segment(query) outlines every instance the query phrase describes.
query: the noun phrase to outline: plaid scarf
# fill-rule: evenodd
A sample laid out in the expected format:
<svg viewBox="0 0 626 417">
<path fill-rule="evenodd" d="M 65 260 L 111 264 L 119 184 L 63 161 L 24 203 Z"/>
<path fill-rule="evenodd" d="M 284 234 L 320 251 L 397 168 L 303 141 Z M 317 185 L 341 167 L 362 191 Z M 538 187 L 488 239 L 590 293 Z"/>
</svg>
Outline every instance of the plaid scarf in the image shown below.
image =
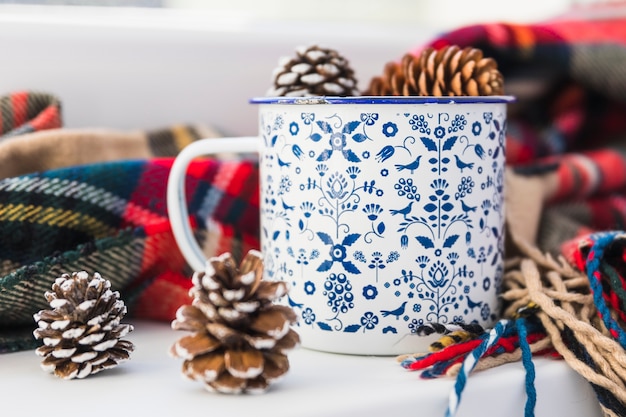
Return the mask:
<svg viewBox="0 0 626 417">
<path fill-rule="evenodd" d="M 171 320 L 180 304 L 191 302 L 188 296 L 191 273 L 176 245 L 169 224 L 166 208 L 166 185 L 173 158 L 189 142 L 216 134 L 199 126 L 179 126 L 148 132 L 123 132 L 97 129 L 75 130 L 62 128 L 59 101 L 51 95 L 33 92 L 16 92 L 0 99 L 3 135 L 0 139 L 0 245 L 0 352 L 34 348 L 32 313 L 48 307 L 43 295 L 61 273 L 76 271 L 99 272 L 111 282 L 128 304 L 130 315 L 146 319 Z M 188 171 L 186 189 L 191 220 L 208 256 L 228 251 L 239 257 L 250 249 L 258 247 L 258 208 L 255 204 L 258 187 L 256 162 L 213 159 L 193 161 Z"/>
</svg>

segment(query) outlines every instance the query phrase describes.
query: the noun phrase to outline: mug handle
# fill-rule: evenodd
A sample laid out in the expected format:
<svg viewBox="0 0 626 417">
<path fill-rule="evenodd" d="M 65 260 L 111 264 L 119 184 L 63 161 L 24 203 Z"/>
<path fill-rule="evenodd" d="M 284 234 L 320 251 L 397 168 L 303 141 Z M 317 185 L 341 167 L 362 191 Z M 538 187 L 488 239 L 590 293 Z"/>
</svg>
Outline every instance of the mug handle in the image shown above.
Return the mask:
<svg viewBox="0 0 626 417">
<path fill-rule="evenodd" d="M 167 207 L 169 220 L 175 240 L 183 256 L 194 271 L 204 271 L 206 262 L 206 257 L 194 237 L 189 220 L 189 215 L 186 203 L 185 180 L 187 168 L 194 158 L 227 152 L 234 153 L 243 153 L 258 152 L 260 141 L 258 137 L 234 137 L 230 138 L 210 138 L 198 140 L 186 146 L 176 157 L 171 168 L 167 185 Z"/>
</svg>

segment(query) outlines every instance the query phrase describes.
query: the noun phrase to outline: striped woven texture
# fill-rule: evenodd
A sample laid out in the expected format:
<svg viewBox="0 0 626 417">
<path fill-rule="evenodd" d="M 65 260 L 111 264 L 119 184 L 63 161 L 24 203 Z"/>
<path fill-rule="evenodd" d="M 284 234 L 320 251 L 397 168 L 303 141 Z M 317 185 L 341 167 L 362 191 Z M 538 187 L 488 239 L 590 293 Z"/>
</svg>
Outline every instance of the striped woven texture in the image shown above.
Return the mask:
<svg viewBox="0 0 626 417">
<path fill-rule="evenodd" d="M 168 222 L 166 206 L 166 184 L 173 158 L 183 145 L 199 138 L 192 126 L 179 127 L 146 133 L 145 138 L 151 157 L 132 160 L 123 159 L 72 166 L 0 179 L 0 352 L 31 348 L 35 346 L 32 334 L 34 312 L 47 307 L 43 294 L 61 273 L 76 271 L 98 272 L 111 281 L 113 288 L 119 290 L 129 307 L 129 314 L 138 317 L 159 320 L 172 320 L 178 306 L 189 301 L 187 292 L 191 274 L 176 245 Z M 210 236 L 208 253 L 229 251 L 238 256 L 253 247 L 257 248 L 258 212 L 258 179 L 256 162 L 206 159 L 193 161 L 188 171 L 186 187 L 191 223 L 196 227 L 198 241 L 205 244 Z M 27 133 L 43 125 L 36 122 L 42 113 L 58 112 L 58 102 L 53 97 L 34 93 L 20 92 L 0 99 L 5 130 L 15 140 L 25 139 Z M 54 117 L 56 124 L 44 128 L 59 128 L 59 113 Z M 16 114 L 27 114 L 31 121 L 25 121 Z M 37 103 L 19 109 L 25 103 Z"/>
<path fill-rule="evenodd" d="M 437 49 L 447 45 L 474 46 L 496 60 L 505 80 L 505 92 L 519 98 L 509 109 L 506 143 L 507 175 L 515 180 L 507 190 L 509 237 L 507 243 L 508 268 L 504 276 L 505 300 L 503 312 L 508 324 L 500 338 L 491 344 L 486 342 L 496 329 L 467 332 L 462 322 L 447 326 L 427 324 L 417 334 L 442 333 L 442 339 L 431 346 L 431 352 L 411 354 L 400 358 L 403 368 L 420 371 L 423 379 L 457 375 L 457 383 L 451 394 L 448 415 L 453 415 L 459 405 L 463 388 L 471 369 L 485 369 L 512 361 L 522 361 L 527 372 L 525 383 L 528 400 L 523 414 L 527 417 L 534 416 L 535 399 L 542 394 L 535 391 L 531 355 L 562 358 L 591 383 L 605 417 L 626 416 L 626 377 L 624 364 L 626 341 L 626 235 L 626 175 L 626 12 L 623 6 L 611 4 L 550 21 L 523 25 L 496 22 L 464 27 L 445 33 L 412 51 L 416 55 L 429 45 Z M 517 223 L 511 212 L 525 217 Z"/>
</svg>

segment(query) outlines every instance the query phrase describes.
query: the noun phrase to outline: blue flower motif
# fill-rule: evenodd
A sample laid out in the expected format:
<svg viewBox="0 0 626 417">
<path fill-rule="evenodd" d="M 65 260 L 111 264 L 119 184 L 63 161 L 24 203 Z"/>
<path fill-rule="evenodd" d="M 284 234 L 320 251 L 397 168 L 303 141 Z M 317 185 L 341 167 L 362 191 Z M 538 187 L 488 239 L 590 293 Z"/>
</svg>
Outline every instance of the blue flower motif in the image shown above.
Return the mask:
<svg viewBox="0 0 626 417">
<path fill-rule="evenodd" d="M 345 236 L 341 243 L 334 243 L 332 238 L 327 234 L 323 232 L 317 232 L 317 236 L 321 239 L 324 244 L 330 246 L 329 254 L 330 256 L 330 260 L 325 260 L 317 269 L 318 272 L 322 272 L 330 270 L 334 263 L 340 263 L 343 267 L 345 271 L 355 274 L 360 274 L 361 272 L 351 261 L 347 260 L 346 261 L 347 251 L 346 247 L 355 243 L 361 235 L 356 233 Z"/>
<path fill-rule="evenodd" d="M 445 133 L 445 129 L 441 126 L 437 126 L 434 130 L 434 134 L 436 138 L 440 139 L 444 137 Z"/>
<path fill-rule="evenodd" d="M 376 113 L 361 113 L 360 116 L 361 121 L 365 123 L 366 125 L 370 126 L 374 124 L 378 119 L 380 114 Z"/>
<path fill-rule="evenodd" d="M 291 122 L 289 126 L 289 130 L 291 135 L 294 136 L 298 134 L 299 130 L 299 125 L 295 122 Z"/>
<path fill-rule="evenodd" d="M 442 288 L 446 286 L 449 281 L 447 278 L 449 272 L 447 267 L 438 259 L 431 267 L 428 272 L 429 277 L 432 278 L 428 282 L 432 288 Z"/>
<path fill-rule="evenodd" d="M 458 253 L 454 252 L 452 252 L 448 254 L 447 258 L 451 265 L 455 265 L 455 264 L 459 258 L 459 257 Z"/>
<path fill-rule="evenodd" d="M 315 322 L 316 316 L 312 309 L 308 307 L 307 308 L 303 310 L 302 315 L 303 321 L 307 324 L 309 325 Z"/>
<path fill-rule="evenodd" d="M 480 122 L 476 121 L 472 124 L 472 133 L 476 136 L 480 135 L 480 134 L 482 130 L 482 126 Z"/>
<path fill-rule="evenodd" d="M 354 165 L 347 168 L 346 171 L 348 175 L 351 179 L 355 179 L 361 171 L 361 169 L 357 166 Z"/>
<path fill-rule="evenodd" d="M 328 178 L 327 183 L 328 190 L 327 193 L 330 199 L 335 199 L 340 200 L 344 198 L 348 193 L 348 182 L 342 174 L 338 173 L 334 173 Z"/>
<path fill-rule="evenodd" d="M 298 159 L 302 159 L 302 157 L 304 153 L 300 146 L 296 144 L 295 144 L 293 145 L 292 146 L 292 152 Z"/>
<path fill-rule="evenodd" d="M 369 220 L 373 221 L 377 220 L 378 217 L 380 213 L 382 213 L 383 209 L 379 204 L 373 203 L 369 203 L 371 204 L 367 204 L 363 209 L 363 212 L 366 213 Z"/>
<path fill-rule="evenodd" d="M 384 147 L 376 154 L 376 160 L 380 163 L 384 162 L 385 161 L 391 157 L 395 153 L 395 149 L 392 145 L 388 145 Z"/>
<path fill-rule="evenodd" d="M 430 261 L 429 257 L 424 255 L 421 255 L 417 257 L 416 261 L 420 267 L 421 268 L 425 268 L 429 262 Z"/>
<path fill-rule="evenodd" d="M 388 122 L 383 125 L 382 130 L 383 134 L 387 137 L 392 137 L 396 135 L 398 131 L 398 128 L 396 124 L 392 122 Z"/>
<path fill-rule="evenodd" d="M 315 293 L 316 287 L 315 289 L 315 284 L 311 281 L 306 281 L 304 285 L 304 290 L 307 295 L 311 295 Z"/>
<path fill-rule="evenodd" d="M 377 316 L 372 312 L 366 312 L 361 318 L 360 323 L 361 321 L 361 325 L 370 330 L 374 328 L 379 322 L 378 316 Z"/>
<path fill-rule="evenodd" d="M 351 162 L 361 162 L 361 160 L 351 149 L 346 149 L 347 141 L 346 135 L 351 134 L 358 126 L 362 122 L 358 121 L 353 121 L 345 124 L 343 128 L 339 131 L 335 131 L 329 123 L 318 120 L 317 125 L 321 128 L 323 132 L 330 135 L 329 141 L 330 149 L 323 150 L 319 155 L 317 159 L 319 161 L 326 161 L 335 153 L 341 153 L 344 158 Z M 368 138 L 365 135 L 357 133 L 351 137 L 356 142 L 362 142 Z M 310 137 L 315 141 L 321 140 L 322 136 L 316 133 Z"/>
<path fill-rule="evenodd" d="M 315 169 L 322 178 L 326 173 L 328 170 L 328 166 L 325 164 L 318 164 Z"/>
<path fill-rule="evenodd" d="M 490 308 L 489 304 L 484 303 L 482 307 L 481 308 L 481 316 L 484 321 L 488 320 L 491 312 L 490 313 Z"/>
<path fill-rule="evenodd" d="M 310 125 L 315 119 L 315 114 L 313 113 L 301 113 L 301 119 L 302 119 L 304 124 L 306 125 Z"/>
<path fill-rule="evenodd" d="M 493 116 L 492 112 L 484 112 L 483 114 L 483 118 L 485 122 L 485 123 L 489 124 L 492 120 Z"/>
<path fill-rule="evenodd" d="M 314 204 L 312 202 L 308 201 L 303 201 L 305 202 L 301 203 L 300 208 L 304 214 L 305 218 L 310 218 L 315 208 Z"/>
<path fill-rule="evenodd" d="M 413 312 L 419 313 L 419 311 L 420 313 L 422 308 L 421 304 L 414 304 L 413 307 Z"/>
<path fill-rule="evenodd" d="M 364 287 L 362 293 L 365 298 L 369 300 L 372 300 L 376 298 L 378 294 L 378 291 L 376 287 L 372 285 L 368 285 Z"/>
</svg>

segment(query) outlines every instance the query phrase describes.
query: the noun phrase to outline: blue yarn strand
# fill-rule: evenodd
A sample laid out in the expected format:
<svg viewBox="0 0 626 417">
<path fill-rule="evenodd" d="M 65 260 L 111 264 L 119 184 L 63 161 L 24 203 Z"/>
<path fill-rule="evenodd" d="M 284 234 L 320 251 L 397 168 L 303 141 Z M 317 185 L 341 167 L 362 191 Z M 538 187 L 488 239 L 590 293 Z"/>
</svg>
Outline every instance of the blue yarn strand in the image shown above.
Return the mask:
<svg viewBox="0 0 626 417">
<path fill-rule="evenodd" d="M 596 306 L 606 327 L 617 335 L 617 340 L 623 348 L 626 348 L 626 332 L 618 325 L 616 321 L 612 319 L 609 309 L 604 300 L 602 285 L 596 277 L 594 273 L 599 272 L 600 266 L 600 262 L 608 245 L 613 242 L 615 236 L 625 234 L 621 232 L 600 233 L 594 235 L 595 241 L 591 248 L 587 261 L 587 274 L 593 294 L 594 303 Z"/>
<path fill-rule="evenodd" d="M 525 382 L 526 387 L 527 399 L 525 406 L 525 417 L 534 417 L 534 411 L 536 403 L 536 399 L 537 395 L 534 383 L 535 379 L 535 368 L 532 359 L 532 353 L 527 338 L 526 320 L 523 318 L 518 318 L 515 323 L 518 334 L 520 347 L 522 355 L 522 359 L 523 365 L 526 371 Z"/>
<path fill-rule="evenodd" d="M 510 320 L 499 320 L 496 324 L 483 338 L 481 344 L 469 353 L 462 364 L 453 389 L 450 394 L 448 407 L 446 411 L 445 417 L 451 417 L 455 415 L 458 409 L 463 391 L 467 382 L 469 375 L 475 367 L 480 359 L 489 348 L 495 344 L 510 326 Z"/>
</svg>

